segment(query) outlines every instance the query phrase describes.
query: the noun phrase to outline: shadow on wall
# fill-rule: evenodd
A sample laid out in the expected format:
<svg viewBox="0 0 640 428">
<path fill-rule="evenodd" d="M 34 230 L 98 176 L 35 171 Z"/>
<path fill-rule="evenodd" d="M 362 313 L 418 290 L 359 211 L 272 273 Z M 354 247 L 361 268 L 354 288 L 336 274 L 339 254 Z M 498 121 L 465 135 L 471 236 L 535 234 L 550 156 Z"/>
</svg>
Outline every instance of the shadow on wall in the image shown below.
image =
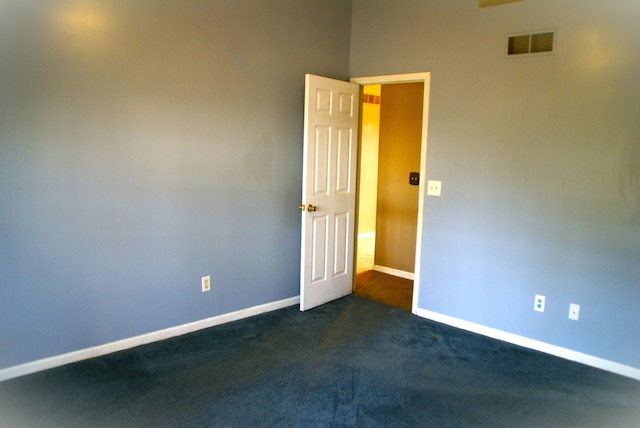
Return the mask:
<svg viewBox="0 0 640 428">
<path fill-rule="evenodd" d="M 620 193 L 626 205 L 630 210 L 634 222 L 640 224 L 640 127 L 636 127 L 632 133 L 622 153 L 621 160 L 619 182 L 619 187 Z"/>
</svg>

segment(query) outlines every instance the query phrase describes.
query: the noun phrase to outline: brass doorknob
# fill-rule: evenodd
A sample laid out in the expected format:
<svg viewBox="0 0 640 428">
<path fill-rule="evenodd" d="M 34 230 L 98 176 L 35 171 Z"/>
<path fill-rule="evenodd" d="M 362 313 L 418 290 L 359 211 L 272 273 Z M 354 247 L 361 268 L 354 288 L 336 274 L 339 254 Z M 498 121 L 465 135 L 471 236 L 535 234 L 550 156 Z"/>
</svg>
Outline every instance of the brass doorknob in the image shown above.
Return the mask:
<svg viewBox="0 0 640 428">
<path fill-rule="evenodd" d="M 315 212 L 317 209 L 317 207 L 310 204 L 309 204 L 307 208 L 307 211 L 310 212 Z"/>
</svg>

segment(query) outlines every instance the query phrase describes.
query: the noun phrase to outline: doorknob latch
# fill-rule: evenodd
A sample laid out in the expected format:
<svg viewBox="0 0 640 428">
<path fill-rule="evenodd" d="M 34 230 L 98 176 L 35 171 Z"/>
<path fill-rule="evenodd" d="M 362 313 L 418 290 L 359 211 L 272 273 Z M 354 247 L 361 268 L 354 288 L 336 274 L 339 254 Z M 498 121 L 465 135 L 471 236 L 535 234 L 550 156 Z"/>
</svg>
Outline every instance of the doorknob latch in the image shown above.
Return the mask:
<svg viewBox="0 0 640 428">
<path fill-rule="evenodd" d="M 304 204 L 301 204 L 298 206 L 299 210 L 304 211 L 313 212 L 317 211 L 317 206 L 316 206 L 309 204 L 308 206 Z"/>
</svg>

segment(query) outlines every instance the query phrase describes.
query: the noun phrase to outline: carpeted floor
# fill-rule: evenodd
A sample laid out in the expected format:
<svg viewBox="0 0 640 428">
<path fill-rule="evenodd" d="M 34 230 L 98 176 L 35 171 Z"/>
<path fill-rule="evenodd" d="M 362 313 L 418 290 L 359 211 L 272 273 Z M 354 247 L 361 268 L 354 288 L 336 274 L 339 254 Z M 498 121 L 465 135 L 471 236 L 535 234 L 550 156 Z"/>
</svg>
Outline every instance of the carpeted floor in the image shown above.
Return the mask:
<svg viewBox="0 0 640 428">
<path fill-rule="evenodd" d="M 7 427 L 352 427 L 637 427 L 640 420 L 640 382 L 424 320 L 405 311 L 356 296 L 350 296 L 303 313 L 292 307 L 163 341 L 0 383 L 0 426 Z"/>
<path fill-rule="evenodd" d="M 413 281 L 373 270 L 375 262 L 375 235 L 365 235 L 358 238 L 355 288 L 354 294 L 358 295 L 393 306 L 410 311 L 412 307 Z"/>
<path fill-rule="evenodd" d="M 354 294 L 409 311 L 412 309 L 413 281 L 373 270 L 368 270 L 357 274 L 356 279 L 356 286 Z"/>
</svg>

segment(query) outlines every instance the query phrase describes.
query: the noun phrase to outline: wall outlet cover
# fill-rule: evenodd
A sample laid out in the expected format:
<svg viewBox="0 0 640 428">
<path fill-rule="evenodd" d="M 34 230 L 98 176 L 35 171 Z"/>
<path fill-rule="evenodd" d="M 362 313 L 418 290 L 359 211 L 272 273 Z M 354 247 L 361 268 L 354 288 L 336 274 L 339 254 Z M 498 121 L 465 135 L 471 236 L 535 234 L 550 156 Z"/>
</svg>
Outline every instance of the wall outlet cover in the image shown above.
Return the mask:
<svg viewBox="0 0 640 428">
<path fill-rule="evenodd" d="M 580 305 L 572 303 L 570 305 L 569 312 L 569 316 L 568 314 L 569 319 L 574 320 L 579 320 L 580 309 Z"/>
<path fill-rule="evenodd" d="M 202 292 L 207 292 L 211 290 L 211 281 L 210 276 L 203 276 L 201 280 Z"/>
<path fill-rule="evenodd" d="M 544 312 L 545 308 L 546 297 L 542 295 L 537 295 L 535 296 L 534 305 L 534 310 L 540 312 Z"/>
</svg>

